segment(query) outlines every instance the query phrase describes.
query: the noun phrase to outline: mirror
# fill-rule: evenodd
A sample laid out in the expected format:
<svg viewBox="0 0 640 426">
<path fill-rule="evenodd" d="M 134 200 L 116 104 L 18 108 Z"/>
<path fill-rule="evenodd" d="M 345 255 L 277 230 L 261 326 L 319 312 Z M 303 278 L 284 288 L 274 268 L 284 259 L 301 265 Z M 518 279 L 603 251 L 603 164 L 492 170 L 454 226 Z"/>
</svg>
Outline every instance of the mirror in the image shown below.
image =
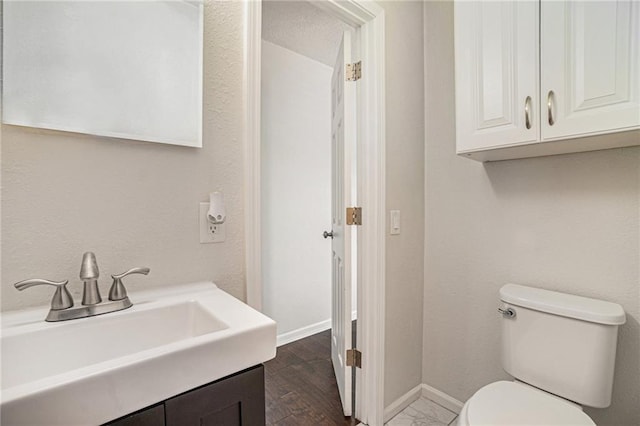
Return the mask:
<svg viewBox="0 0 640 426">
<path fill-rule="evenodd" d="M 202 128 L 203 6 L 201 1 L 10 1 L 3 1 L 3 122 L 9 124 L 195 147 L 202 147 Z"/>
</svg>

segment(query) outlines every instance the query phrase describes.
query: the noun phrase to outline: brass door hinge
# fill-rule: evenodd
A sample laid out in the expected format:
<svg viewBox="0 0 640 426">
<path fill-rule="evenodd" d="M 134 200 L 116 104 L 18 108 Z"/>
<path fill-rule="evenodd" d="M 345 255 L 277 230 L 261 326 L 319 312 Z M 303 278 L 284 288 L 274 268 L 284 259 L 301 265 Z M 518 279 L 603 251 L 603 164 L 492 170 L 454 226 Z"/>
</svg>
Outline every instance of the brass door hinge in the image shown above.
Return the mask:
<svg viewBox="0 0 640 426">
<path fill-rule="evenodd" d="M 358 61 L 358 62 L 347 64 L 346 65 L 345 77 L 346 81 L 356 81 L 360 79 L 361 77 L 361 61 Z"/>
<path fill-rule="evenodd" d="M 361 207 L 348 207 L 346 213 L 346 224 L 349 225 L 362 225 L 362 211 Z"/>
<path fill-rule="evenodd" d="M 347 350 L 346 362 L 346 366 L 350 367 L 354 367 L 361 368 L 362 366 L 361 362 L 362 360 L 362 353 L 356 349 L 351 349 Z"/>
</svg>

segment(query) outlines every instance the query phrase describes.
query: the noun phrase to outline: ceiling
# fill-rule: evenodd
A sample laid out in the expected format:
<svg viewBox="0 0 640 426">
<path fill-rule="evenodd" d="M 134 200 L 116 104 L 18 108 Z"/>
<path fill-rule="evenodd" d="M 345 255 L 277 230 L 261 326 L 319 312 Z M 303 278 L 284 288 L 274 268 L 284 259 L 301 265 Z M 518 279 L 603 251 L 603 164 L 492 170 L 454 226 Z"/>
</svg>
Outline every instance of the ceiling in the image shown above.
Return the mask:
<svg viewBox="0 0 640 426">
<path fill-rule="evenodd" d="M 313 5 L 313 2 L 301 1 L 276 1 L 268 0 L 263 2 L 262 11 L 262 39 L 281 46 L 327 65 L 333 67 L 339 48 L 343 32 L 354 28 Z"/>
</svg>

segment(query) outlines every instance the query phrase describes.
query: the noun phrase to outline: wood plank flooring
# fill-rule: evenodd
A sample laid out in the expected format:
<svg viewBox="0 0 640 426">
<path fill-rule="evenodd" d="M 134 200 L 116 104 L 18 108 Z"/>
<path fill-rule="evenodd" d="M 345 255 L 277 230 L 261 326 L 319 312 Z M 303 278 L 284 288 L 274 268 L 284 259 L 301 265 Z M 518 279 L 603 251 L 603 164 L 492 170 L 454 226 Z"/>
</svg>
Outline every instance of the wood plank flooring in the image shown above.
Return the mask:
<svg viewBox="0 0 640 426">
<path fill-rule="evenodd" d="M 332 364 L 331 363 L 330 330 L 278 347 L 276 358 L 265 363 L 266 415 L 266 424 L 270 426 L 316 426 L 350 426 L 358 423 L 355 419 L 344 417 Z"/>
</svg>

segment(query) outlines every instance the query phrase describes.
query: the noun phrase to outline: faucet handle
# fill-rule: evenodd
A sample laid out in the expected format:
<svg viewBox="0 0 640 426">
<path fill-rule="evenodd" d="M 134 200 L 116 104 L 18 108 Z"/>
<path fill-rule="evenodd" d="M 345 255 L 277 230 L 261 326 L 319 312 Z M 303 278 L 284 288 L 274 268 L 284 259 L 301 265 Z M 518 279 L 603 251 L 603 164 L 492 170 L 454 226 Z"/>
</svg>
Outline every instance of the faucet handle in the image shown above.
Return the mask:
<svg viewBox="0 0 640 426">
<path fill-rule="evenodd" d="M 42 279 L 27 279 L 14 284 L 15 288 L 21 291 L 34 286 L 43 285 L 51 285 L 56 287 L 56 290 L 51 301 L 51 310 L 61 310 L 69 308 L 73 306 L 73 299 L 66 286 L 68 284 L 68 280 L 58 282 Z"/>
<path fill-rule="evenodd" d="M 122 278 L 132 274 L 142 274 L 146 275 L 150 273 L 150 269 L 145 267 L 136 267 L 138 268 L 133 268 L 123 273 L 115 275 L 112 275 L 113 281 L 112 285 L 109 292 L 109 300 L 115 301 L 117 300 L 121 300 L 127 297 L 127 293 L 125 288 L 122 282 Z"/>
</svg>

